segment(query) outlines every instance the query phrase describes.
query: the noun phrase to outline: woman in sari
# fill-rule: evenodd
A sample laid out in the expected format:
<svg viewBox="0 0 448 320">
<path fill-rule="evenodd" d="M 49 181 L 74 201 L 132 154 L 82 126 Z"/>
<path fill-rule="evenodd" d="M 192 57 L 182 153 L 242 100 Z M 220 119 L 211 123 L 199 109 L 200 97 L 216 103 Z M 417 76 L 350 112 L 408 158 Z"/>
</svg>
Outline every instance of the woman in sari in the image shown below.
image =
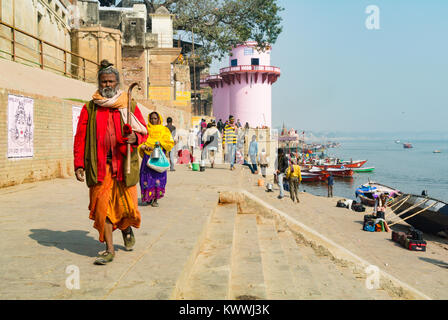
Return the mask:
<svg viewBox="0 0 448 320">
<path fill-rule="evenodd" d="M 157 143 L 158 143 L 161 149 L 166 154 L 174 147 L 174 142 L 170 130 L 162 124 L 163 122 L 161 115 L 154 111 L 148 115 L 148 137 L 146 141 L 139 146 L 139 152 L 143 159 L 141 164 L 140 173 L 140 185 L 142 197 L 142 202 L 148 203 L 154 207 L 158 207 L 158 203 L 157 200 L 163 198 L 167 181 L 167 172 L 160 173 L 148 167 L 147 163 Z"/>
</svg>

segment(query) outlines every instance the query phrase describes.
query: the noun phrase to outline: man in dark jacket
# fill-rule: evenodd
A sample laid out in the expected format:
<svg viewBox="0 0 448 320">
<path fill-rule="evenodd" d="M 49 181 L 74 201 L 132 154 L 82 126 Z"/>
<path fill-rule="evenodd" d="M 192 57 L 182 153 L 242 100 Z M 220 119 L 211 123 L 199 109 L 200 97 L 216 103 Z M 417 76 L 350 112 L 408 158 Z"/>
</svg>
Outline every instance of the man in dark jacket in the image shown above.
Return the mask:
<svg viewBox="0 0 448 320">
<path fill-rule="evenodd" d="M 166 126 L 170 131 L 174 140 L 174 141 L 176 145 L 176 128 L 173 124 L 173 122 L 171 117 L 168 117 L 167 120 L 167 124 Z M 170 171 L 175 171 L 174 164 L 175 166 L 175 161 L 174 157 L 175 153 L 174 148 L 173 146 L 173 150 L 170 151 L 169 154 L 170 167 Z"/>
<path fill-rule="evenodd" d="M 278 184 L 280 189 L 280 193 L 278 197 L 280 199 L 284 198 L 284 193 L 283 182 L 286 172 L 287 169 L 289 165 L 288 160 L 282 149 L 278 149 L 278 167 L 277 172 Z"/>
<path fill-rule="evenodd" d="M 328 188 L 328 197 L 333 197 L 333 192 L 334 178 L 332 174 L 331 173 L 327 180 Z"/>
</svg>

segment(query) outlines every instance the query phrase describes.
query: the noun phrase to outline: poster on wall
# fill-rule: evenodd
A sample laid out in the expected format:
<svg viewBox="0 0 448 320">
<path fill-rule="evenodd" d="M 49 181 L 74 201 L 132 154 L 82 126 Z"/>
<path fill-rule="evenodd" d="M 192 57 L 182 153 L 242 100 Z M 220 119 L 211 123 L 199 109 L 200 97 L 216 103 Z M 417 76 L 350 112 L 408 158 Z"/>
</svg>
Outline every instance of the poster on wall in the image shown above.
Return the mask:
<svg viewBox="0 0 448 320">
<path fill-rule="evenodd" d="M 73 133 L 73 141 L 74 139 L 76 134 L 77 128 L 78 123 L 80 115 L 82 108 L 77 106 L 72 106 L 72 115 Z"/>
<path fill-rule="evenodd" d="M 26 158 L 33 157 L 34 151 L 33 147 L 34 133 L 34 119 L 33 115 L 34 107 L 34 100 L 23 96 L 8 95 L 8 150 L 7 154 L 8 158 Z"/>
</svg>

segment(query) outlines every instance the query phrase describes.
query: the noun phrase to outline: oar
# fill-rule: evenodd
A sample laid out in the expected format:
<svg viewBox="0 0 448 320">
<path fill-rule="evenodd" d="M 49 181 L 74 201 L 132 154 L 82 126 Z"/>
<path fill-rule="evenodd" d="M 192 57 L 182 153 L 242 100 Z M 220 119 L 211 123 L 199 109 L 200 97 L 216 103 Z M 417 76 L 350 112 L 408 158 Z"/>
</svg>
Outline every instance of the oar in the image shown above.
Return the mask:
<svg viewBox="0 0 448 320">
<path fill-rule="evenodd" d="M 412 210 L 425 203 L 429 201 L 429 199 L 425 199 L 421 201 L 416 204 L 415 204 L 409 208 L 395 215 L 399 218 L 402 219 L 401 216 L 402 216 L 406 213 Z M 396 217 L 391 217 L 389 222 L 393 222 L 394 218 Z M 395 223 L 391 224 L 393 225 Z M 391 226 L 390 224 L 389 226 Z M 425 209 L 426 211 L 426 208 Z"/>
<path fill-rule="evenodd" d="M 429 206 L 405 218 L 401 219 L 401 218 L 397 221 L 396 221 L 389 225 L 392 226 L 400 222 L 402 222 L 408 220 L 408 219 L 413 217 L 431 208 L 437 204 L 438 204 L 438 202 L 434 202 Z"/>
</svg>

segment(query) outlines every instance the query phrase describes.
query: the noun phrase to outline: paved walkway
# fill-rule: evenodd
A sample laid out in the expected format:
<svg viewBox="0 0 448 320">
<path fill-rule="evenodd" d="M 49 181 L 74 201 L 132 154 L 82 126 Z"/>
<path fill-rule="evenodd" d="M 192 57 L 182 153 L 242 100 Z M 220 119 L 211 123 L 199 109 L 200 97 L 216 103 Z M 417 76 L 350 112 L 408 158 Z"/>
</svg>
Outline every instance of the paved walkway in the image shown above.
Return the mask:
<svg viewBox="0 0 448 320">
<path fill-rule="evenodd" d="M 219 231 L 223 241 L 230 241 L 223 232 L 225 228 L 234 232 L 233 240 L 247 247 L 251 230 L 258 233 L 259 248 L 248 247 L 246 252 L 240 249 L 227 263 L 217 259 L 221 263 L 234 264 L 245 260 L 250 265 L 254 263 L 254 256 L 247 256 L 253 251 L 262 265 L 253 265 L 265 272 L 265 280 L 258 287 L 256 296 L 260 298 L 295 299 L 294 290 L 278 288 L 279 281 L 288 284 L 287 278 L 280 275 L 286 266 L 279 266 L 278 281 L 274 272 L 281 246 L 294 266 L 294 242 L 260 217 L 242 215 L 232 216 L 231 221 L 237 221 L 236 228 L 226 219 L 227 213 L 218 208 L 219 191 L 246 189 L 254 195 L 313 228 L 349 250 L 382 267 L 394 260 L 388 271 L 401 280 L 419 288 L 419 282 L 424 284 L 424 293 L 435 299 L 447 299 L 448 293 L 446 286 L 448 269 L 446 261 L 439 257 L 446 248 L 443 243 L 426 253 L 409 252 L 386 241 L 390 234 L 361 232 L 359 223 L 361 215 L 333 207 L 336 201 L 302 194 L 302 204 L 295 205 L 287 198 L 279 201 L 274 194 L 266 194 L 263 188 L 256 187 L 256 177 L 249 174 L 247 169 L 240 168 L 232 172 L 225 166 L 194 173 L 185 166 L 177 166 L 177 172 L 169 172 L 167 192 L 159 207 L 140 206 L 143 226 L 135 230 L 136 242 L 134 251 L 128 253 L 124 249 L 120 231 L 114 232 L 116 259 L 108 266 L 95 266 L 93 262 L 98 252 L 104 250 L 92 221 L 88 219 L 88 190 L 85 184 L 77 182 L 74 178 L 46 181 L 0 189 L 0 221 L 2 232 L 0 236 L 0 272 L 1 276 L 0 299 L 180 299 L 185 298 L 210 299 L 211 295 L 204 295 L 204 285 L 210 290 L 210 283 L 197 282 L 198 278 L 215 275 L 205 273 L 208 253 L 220 250 L 221 254 L 228 256 L 230 252 L 224 242 L 212 243 Z M 321 275 L 336 273 L 327 283 L 314 274 L 314 281 L 309 282 L 299 298 L 330 299 L 379 299 L 398 298 L 382 292 L 370 294 L 352 281 L 357 276 L 332 264 L 326 256 L 325 262 L 308 247 L 299 252 L 306 257 L 301 267 L 313 271 L 317 265 L 326 265 L 330 271 L 321 270 Z M 230 288 L 214 284 L 225 296 L 216 296 L 217 299 L 244 297 L 244 290 L 238 282 Z M 352 227 L 348 230 L 324 227 L 339 220 Z M 229 266 L 215 266 L 213 271 L 219 271 L 222 279 L 228 279 Z M 233 275 L 245 280 L 244 265 L 234 269 Z M 339 285 L 353 282 L 352 291 L 340 292 Z M 402 262 L 392 257 L 403 256 Z M 275 234 L 279 239 L 272 240 Z"/>
</svg>

